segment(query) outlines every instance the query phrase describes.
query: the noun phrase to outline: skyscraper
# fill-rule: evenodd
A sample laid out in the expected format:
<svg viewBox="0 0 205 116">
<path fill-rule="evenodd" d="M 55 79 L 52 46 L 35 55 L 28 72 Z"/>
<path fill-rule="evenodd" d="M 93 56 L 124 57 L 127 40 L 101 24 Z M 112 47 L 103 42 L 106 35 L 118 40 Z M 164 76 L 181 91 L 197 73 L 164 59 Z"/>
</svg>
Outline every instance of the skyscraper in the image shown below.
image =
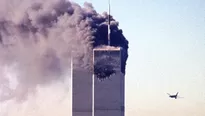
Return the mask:
<svg viewBox="0 0 205 116">
<path fill-rule="evenodd" d="M 94 104 L 94 116 L 124 116 L 124 79 L 124 75 L 121 71 L 122 67 L 121 66 L 122 59 L 121 61 L 121 49 L 119 48 L 103 48 L 99 49 L 95 49 L 93 50 L 94 70 L 95 75 L 94 78 Z"/>
<path fill-rule="evenodd" d="M 89 71 L 85 69 L 81 68 L 71 67 L 72 79 L 72 116 L 92 116 L 92 72 Z M 72 63 L 71 65 L 73 65 Z"/>
<path fill-rule="evenodd" d="M 110 24 L 111 19 L 110 18 L 110 0 L 108 0 L 108 46 L 106 47 L 97 48 L 93 49 L 93 70 L 92 74 L 84 69 L 78 70 L 73 69 L 73 96 L 73 104 L 72 102 L 73 110 L 73 116 L 80 116 L 78 115 L 87 116 L 124 116 L 124 92 L 125 82 L 124 75 L 125 73 L 126 51 L 122 52 L 121 48 L 117 47 L 110 47 L 112 41 L 114 44 L 116 40 L 111 41 L 110 35 L 111 31 Z M 113 37 L 117 38 L 121 38 L 124 36 L 115 36 L 117 32 L 113 32 Z M 120 46 L 126 49 L 128 46 L 121 44 Z"/>
<path fill-rule="evenodd" d="M 89 71 L 84 69 L 80 69 L 72 68 L 72 116 L 124 116 L 124 74 L 120 71 L 122 70 L 121 63 L 122 62 L 121 57 L 121 49 L 119 48 L 98 48 L 93 50 L 93 62 L 94 68 L 93 73 Z"/>
</svg>

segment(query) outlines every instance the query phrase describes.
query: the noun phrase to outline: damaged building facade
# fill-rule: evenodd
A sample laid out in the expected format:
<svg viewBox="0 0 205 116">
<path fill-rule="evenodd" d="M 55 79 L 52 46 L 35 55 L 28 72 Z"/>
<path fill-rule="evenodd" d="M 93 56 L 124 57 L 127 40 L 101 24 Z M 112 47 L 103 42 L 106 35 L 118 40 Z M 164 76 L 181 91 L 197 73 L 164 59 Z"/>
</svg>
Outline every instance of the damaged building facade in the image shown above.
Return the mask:
<svg viewBox="0 0 205 116">
<path fill-rule="evenodd" d="M 117 47 L 113 48 L 107 48 L 109 47 L 105 48 L 97 48 L 93 49 L 93 71 L 89 71 L 85 69 L 79 69 L 72 68 L 72 116 L 124 116 L 125 96 L 125 80 L 123 70 L 122 49 Z"/>
</svg>

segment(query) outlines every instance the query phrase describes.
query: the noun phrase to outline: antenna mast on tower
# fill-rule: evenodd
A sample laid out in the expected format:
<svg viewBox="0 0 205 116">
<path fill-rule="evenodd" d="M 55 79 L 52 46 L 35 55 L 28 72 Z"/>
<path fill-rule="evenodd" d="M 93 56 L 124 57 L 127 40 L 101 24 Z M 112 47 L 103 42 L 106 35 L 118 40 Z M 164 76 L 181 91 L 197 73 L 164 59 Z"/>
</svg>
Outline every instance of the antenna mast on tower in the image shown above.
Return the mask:
<svg viewBox="0 0 205 116">
<path fill-rule="evenodd" d="M 110 0 L 108 0 L 108 46 L 110 46 Z"/>
</svg>

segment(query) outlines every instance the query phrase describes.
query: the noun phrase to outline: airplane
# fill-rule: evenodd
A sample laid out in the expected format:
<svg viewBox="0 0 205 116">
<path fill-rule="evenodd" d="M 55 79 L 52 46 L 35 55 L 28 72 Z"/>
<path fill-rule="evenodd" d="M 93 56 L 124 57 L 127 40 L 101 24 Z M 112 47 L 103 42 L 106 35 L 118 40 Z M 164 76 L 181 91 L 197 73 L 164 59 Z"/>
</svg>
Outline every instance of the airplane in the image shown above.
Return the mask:
<svg viewBox="0 0 205 116">
<path fill-rule="evenodd" d="M 177 91 L 176 95 L 171 95 L 168 93 L 166 94 L 168 94 L 170 98 L 174 98 L 177 99 L 178 97 L 178 93 Z"/>
</svg>

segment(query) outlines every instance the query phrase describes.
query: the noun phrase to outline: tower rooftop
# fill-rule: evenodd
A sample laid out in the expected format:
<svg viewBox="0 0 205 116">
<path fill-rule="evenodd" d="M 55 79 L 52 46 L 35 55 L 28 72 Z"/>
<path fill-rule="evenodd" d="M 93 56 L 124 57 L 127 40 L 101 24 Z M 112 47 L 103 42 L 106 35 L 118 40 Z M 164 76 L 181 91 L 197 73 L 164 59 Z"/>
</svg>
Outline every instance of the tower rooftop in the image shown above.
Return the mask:
<svg viewBox="0 0 205 116">
<path fill-rule="evenodd" d="M 122 49 L 120 47 L 106 46 L 101 46 L 103 47 L 98 47 L 93 49 L 93 51 L 118 51 Z"/>
</svg>

